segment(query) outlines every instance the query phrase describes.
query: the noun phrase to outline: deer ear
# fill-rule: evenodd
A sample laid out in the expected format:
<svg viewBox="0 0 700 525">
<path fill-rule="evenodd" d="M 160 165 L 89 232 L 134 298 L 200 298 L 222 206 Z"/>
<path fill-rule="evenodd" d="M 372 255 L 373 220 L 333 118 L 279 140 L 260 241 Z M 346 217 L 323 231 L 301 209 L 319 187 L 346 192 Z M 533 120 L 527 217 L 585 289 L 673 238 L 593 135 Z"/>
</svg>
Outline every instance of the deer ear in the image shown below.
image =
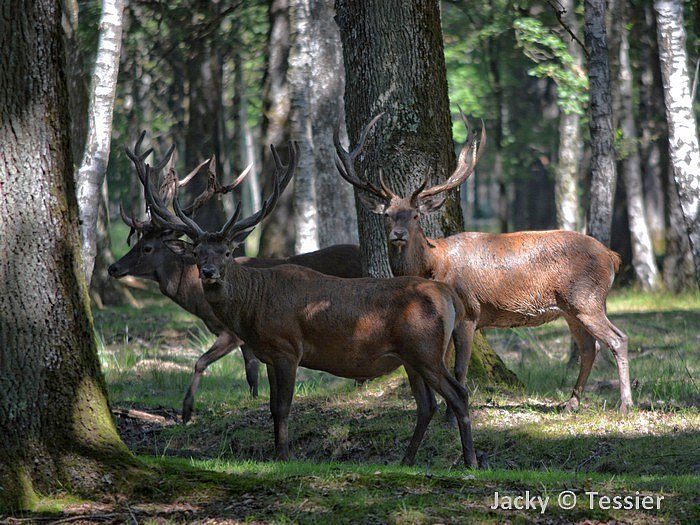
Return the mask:
<svg viewBox="0 0 700 525">
<path fill-rule="evenodd" d="M 437 211 L 445 204 L 447 196 L 433 196 L 424 198 L 419 201 L 418 209 L 421 214 L 429 214 Z"/>
<path fill-rule="evenodd" d="M 386 209 L 388 204 L 386 200 L 380 197 L 368 192 L 362 191 L 358 192 L 359 199 L 364 208 L 371 212 L 376 214 L 383 215 Z"/>
<path fill-rule="evenodd" d="M 194 263 L 193 244 L 188 242 L 181 239 L 164 239 L 163 242 L 167 248 L 175 254 L 180 256 L 184 258 L 186 262 Z"/>
</svg>

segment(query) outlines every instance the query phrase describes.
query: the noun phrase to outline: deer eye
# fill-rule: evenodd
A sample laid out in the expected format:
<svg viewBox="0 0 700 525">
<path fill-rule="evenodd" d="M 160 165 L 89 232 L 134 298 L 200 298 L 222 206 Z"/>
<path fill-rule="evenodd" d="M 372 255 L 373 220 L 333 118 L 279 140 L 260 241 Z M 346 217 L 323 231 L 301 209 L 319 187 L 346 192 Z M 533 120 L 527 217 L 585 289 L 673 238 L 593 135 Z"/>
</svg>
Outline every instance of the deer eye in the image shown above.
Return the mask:
<svg viewBox="0 0 700 525">
<path fill-rule="evenodd" d="M 413 216 L 414 221 L 415 220 L 418 220 L 419 218 L 419 214 L 417 213 L 416 212 Z"/>
<path fill-rule="evenodd" d="M 149 245 L 148 245 L 143 248 L 144 253 L 151 253 L 153 251 L 153 247 Z"/>
<path fill-rule="evenodd" d="M 226 251 L 225 253 L 225 257 L 228 258 L 231 256 L 231 252 L 230 251 Z"/>
</svg>

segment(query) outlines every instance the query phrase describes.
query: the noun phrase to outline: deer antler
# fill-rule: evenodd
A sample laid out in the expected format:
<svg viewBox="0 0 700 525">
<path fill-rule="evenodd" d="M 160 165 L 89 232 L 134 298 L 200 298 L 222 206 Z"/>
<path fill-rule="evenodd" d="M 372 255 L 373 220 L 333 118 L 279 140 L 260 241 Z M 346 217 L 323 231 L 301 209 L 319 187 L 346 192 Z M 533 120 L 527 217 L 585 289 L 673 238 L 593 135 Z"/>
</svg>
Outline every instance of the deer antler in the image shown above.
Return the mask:
<svg viewBox="0 0 700 525">
<path fill-rule="evenodd" d="M 357 144 L 354 149 L 350 152 L 344 149 L 340 142 L 339 134 L 340 120 L 336 126 L 333 138 L 336 151 L 336 156 L 335 163 L 339 173 L 345 180 L 357 188 L 374 194 L 383 199 L 389 200 L 396 195 L 380 180 L 380 188 L 368 181 L 360 179 L 357 175 L 354 168 L 354 162 L 356 158 L 362 150 L 367 136 L 378 120 L 383 116 L 384 112 L 380 112 L 362 130 Z"/>
<path fill-rule="evenodd" d="M 252 228 L 259 223 L 272 212 L 280 196 L 289 183 L 296 169 L 298 160 L 297 155 L 297 146 L 295 142 L 289 141 L 288 145 L 289 157 L 288 164 L 284 165 L 281 161 L 274 145 L 270 145 L 271 150 L 276 167 L 273 177 L 275 183 L 273 193 L 268 199 L 263 202 L 260 210 L 247 218 L 237 222 L 237 213 L 230 219 L 220 232 L 227 239 L 232 239 L 236 233 Z"/>
<path fill-rule="evenodd" d="M 462 184 L 473 172 L 478 162 L 483 155 L 485 150 L 486 138 L 486 133 L 484 124 L 482 119 L 482 128 L 481 139 L 478 148 L 476 146 L 476 137 L 477 133 L 475 129 L 471 140 L 469 136 L 469 125 L 466 117 L 459 107 L 460 117 L 464 123 L 467 130 L 467 139 L 460 153 L 458 160 L 458 164 L 452 175 L 442 184 L 436 185 L 427 189 L 423 189 L 427 184 L 427 178 L 421 186 L 412 196 L 412 201 L 416 201 L 425 198 L 450 190 Z"/>
<path fill-rule="evenodd" d="M 297 165 L 297 150 L 296 143 L 289 141 L 289 161 L 287 165 L 282 164 L 274 146 L 270 145 L 276 166 L 274 176 L 274 190 L 270 198 L 264 201 L 259 211 L 238 222 L 240 211 L 240 202 L 237 206 L 233 215 L 219 231 L 214 233 L 206 232 L 190 217 L 183 210 L 176 195 L 173 202 L 175 215 L 169 211 L 160 198 L 152 192 L 150 178 L 146 182 L 146 198 L 150 205 L 153 212 L 152 218 L 163 227 L 184 233 L 192 239 L 196 240 L 204 235 L 219 237 L 230 240 L 238 233 L 252 228 L 260 222 L 274 209 L 279 197 L 291 180 Z M 234 184 L 238 183 L 249 172 L 247 168 Z"/>
</svg>

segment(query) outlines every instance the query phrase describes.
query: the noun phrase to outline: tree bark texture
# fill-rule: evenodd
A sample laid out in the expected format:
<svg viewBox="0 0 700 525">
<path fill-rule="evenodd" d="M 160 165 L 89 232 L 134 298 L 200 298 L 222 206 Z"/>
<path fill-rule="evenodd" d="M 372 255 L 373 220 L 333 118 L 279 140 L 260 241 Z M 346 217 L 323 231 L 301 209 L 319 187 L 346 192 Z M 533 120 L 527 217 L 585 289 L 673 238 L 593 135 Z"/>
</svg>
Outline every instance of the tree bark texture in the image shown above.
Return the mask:
<svg viewBox="0 0 700 525">
<path fill-rule="evenodd" d="M 345 101 L 348 134 L 352 144 L 356 143 L 361 129 L 376 114 L 384 112 L 367 141 L 362 155 L 356 162 L 356 170 L 377 185 L 381 168 L 385 180 L 396 194 L 411 194 L 427 176 L 429 185 L 445 179 L 455 165 L 440 18 L 439 3 L 435 1 L 409 2 L 380 2 L 376 0 L 336 0 L 337 19 L 342 38 L 346 78 Z M 367 274 L 376 277 L 387 277 L 391 275 L 387 260 L 386 239 L 383 218 L 370 214 L 358 203 L 359 234 L 364 268 Z M 424 220 L 423 226 L 429 236 L 442 236 L 443 230 L 439 215 L 435 215 Z M 462 220 L 454 194 L 449 198 L 456 202 L 454 214 L 461 230 Z"/>
<path fill-rule="evenodd" d="M 639 88 L 640 98 L 639 105 L 640 127 L 640 152 L 643 171 L 645 210 L 653 244 L 656 250 L 663 251 L 666 232 L 665 219 L 665 188 L 667 157 L 667 130 L 664 116 L 663 90 L 658 53 L 657 34 L 653 6 L 649 2 L 642 5 L 642 12 L 639 23 L 633 26 L 632 40 L 640 42 L 639 75 Z"/>
<path fill-rule="evenodd" d="M 291 94 L 291 121 L 294 139 L 299 140 L 300 158 L 294 184 L 294 203 L 296 234 L 295 253 L 303 253 L 338 243 L 357 242 L 357 227 L 352 188 L 340 181 L 337 175 L 334 160 L 333 130 L 339 121 L 339 111 L 342 106 L 344 85 L 340 39 L 335 21 L 332 0 L 293 0 L 290 4 L 291 45 L 288 76 Z"/>
<path fill-rule="evenodd" d="M 622 131 L 621 149 L 622 153 L 621 168 L 625 189 L 633 267 L 637 280 L 643 289 L 649 290 L 657 287 L 659 274 L 655 259 L 651 237 L 646 220 L 641 164 L 638 146 L 639 141 L 634 113 L 633 88 L 633 77 L 629 49 L 629 37 L 626 25 L 629 18 L 626 3 L 621 0 L 610 1 L 613 22 L 612 26 L 617 38 L 616 85 L 617 101 L 616 108 L 618 119 L 617 127 Z"/>
<path fill-rule="evenodd" d="M 290 138 L 289 119 L 290 106 L 287 76 L 289 50 L 289 8 L 287 0 L 270 0 L 268 11 L 269 28 L 266 59 L 267 59 L 263 100 L 263 148 L 262 183 L 264 195 L 269 195 L 272 190 L 272 177 L 275 167 L 269 147 L 270 144 L 281 145 Z M 274 212 L 262 224 L 259 255 L 266 257 L 281 257 L 290 255 L 294 252 L 295 238 L 294 222 L 291 218 L 292 214 L 293 192 L 288 190 L 281 195 Z M 284 148 L 280 147 L 280 154 L 284 156 Z"/>
<path fill-rule="evenodd" d="M 80 214 L 81 250 L 86 280 L 89 287 L 91 281 L 96 253 L 96 227 L 99 210 L 101 186 L 105 176 L 109 158 L 113 109 L 119 68 L 124 4 L 124 0 L 103 0 L 102 5 L 102 14 L 100 22 L 100 35 L 94 71 L 92 78 L 90 101 L 88 112 L 88 134 L 80 167 L 77 173 L 77 196 Z"/>
<path fill-rule="evenodd" d="M 428 176 L 428 185 L 444 181 L 456 166 L 452 142 L 439 6 L 437 1 L 405 2 L 381 2 L 377 0 L 336 0 L 337 20 L 342 39 L 346 81 L 345 94 L 346 119 L 351 143 L 356 144 L 361 130 L 371 118 L 380 112 L 386 112 L 375 127 L 355 165 L 358 174 L 375 183 L 379 181 L 379 170 L 383 170 L 383 178 L 397 194 L 411 194 Z M 360 242 L 365 274 L 377 277 L 390 277 L 391 273 L 387 259 L 387 242 L 383 218 L 369 213 L 357 202 Z M 515 385 L 519 380 L 506 367 L 490 346 L 481 332 L 477 332 L 474 341 L 469 378 L 492 383 Z M 458 193 L 454 193 L 449 197 L 442 223 L 437 215 L 424 222 L 423 227 L 429 236 L 441 236 L 446 231 L 451 234 L 464 229 Z"/>
<path fill-rule="evenodd" d="M 558 228 L 567 230 L 578 231 L 579 227 L 579 211 L 580 207 L 578 194 L 579 164 L 583 151 L 583 141 L 579 114 L 573 111 L 567 112 L 562 109 L 560 113 L 559 132 L 558 160 L 555 172 L 555 202 Z M 573 0 L 562 0 L 561 5 L 565 11 L 562 16 L 562 20 L 577 35 L 580 31 L 580 25 L 575 12 L 575 5 Z M 573 66 L 583 74 L 583 53 L 579 43 L 567 36 L 567 49 L 574 62 Z"/>
<path fill-rule="evenodd" d="M 311 96 L 312 47 L 317 43 L 312 43 L 312 23 L 309 3 L 305 0 L 289 0 L 290 47 L 288 77 L 291 103 L 290 118 L 293 138 L 298 141 L 299 151 L 298 164 L 294 178 L 293 193 L 294 197 L 293 218 L 295 226 L 295 253 L 304 253 L 318 249 L 318 215 L 316 207 L 316 188 L 314 158 L 313 114 Z"/>
<path fill-rule="evenodd" d="M 0 435 L 4 436 L 0 454 L 0 511 L 32 507 L 36 493 L 66 487 L 82 493 L 103 489 L 113 476 L 133 459 L 117 434 L 108 406 L 105 384 L 99 366 L 80 251 L 80 239 L 71 150 L 69 105 L 64 68 L 64 53 L 59 1 L 43 1 L 0 3 L 0 48 L 11 51 L 0 54 L 0 144 L 0 254 L 0 366 Z"/>
<path fill-rule="evenodd" d="M 669 129 L 669 150 L 674 176 L 687 229 L 694 261 L 696 278 L 700 283 L 700 148 L 697 135 L 697 126 L 693 111 L 690 93 L 690 78 L 688 72 L 683 21 L 683 6 L 681 0 L 655 0 L 654 7 L 657 17 L 658 41 L 667 118 Z"/>
<path fill-rule="evenodd" d="M 592 150 L 591 167 L 590 197 L 587 218 L 587 233 L 606 245 L 610 247 L 612 216 L 616 182 L 616 172 L 611 98 L 607 40 L 605 24 L 605 0 L 584 0 L 585 27 L 584 32 L 588 58 L 589 90 L 590 107 L 589 124 Z"/>
<path fill-rule="evenodd" d="M 663 262 L 663 276 L 666 287 L 673 292 L 678 293 L 688 290 L 698 290 L 698 282 L 695 276 L 695 268 L 686 226 L 677 189 L 672 167 L 669 166 L 667 172 L 667 181 L 666 196 L 668 220 L 665 239 L 665 254 Z"/>
</svg>

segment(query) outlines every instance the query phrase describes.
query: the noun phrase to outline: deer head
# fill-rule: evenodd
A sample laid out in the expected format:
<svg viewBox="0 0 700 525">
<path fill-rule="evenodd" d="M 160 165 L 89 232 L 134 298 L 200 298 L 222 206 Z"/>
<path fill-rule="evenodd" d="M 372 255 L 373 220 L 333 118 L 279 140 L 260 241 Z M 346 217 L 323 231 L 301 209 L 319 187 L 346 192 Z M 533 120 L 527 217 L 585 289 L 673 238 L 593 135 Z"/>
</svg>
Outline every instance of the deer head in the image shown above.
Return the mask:
<svg viewBox="0 0 700 525">
<path fill-rule="evenodd" d="M 192 243 L 178 239 L 169 239 L 164 242 L 172 251 L 186 257 L 192 257 L 199 269 L 203 284 L 214 285 L 226 279 L 226 268 L 233 259 L 233 251 L 274 208 L 281 194 L 289 183 L 294 173 L 297 163 L 297 151 L 296 144 L 290 141 L 289 146 L 289 160 L 287 166 L 282 163 L 274 146 L 270 145 L 276 167 L 274 174 L 274 189 L 272 195 L 263 202 L 260 210 L 244 219 L 239 219 L 241 206 L 239 202 L 233 215 L 218 232 L 205 232 L 181 207 L 176 195 L 173 201 L 174 214 L 168 210 L 159 195 L 153 192 L 151 178 L 146 178 L 146 198 L 152 212 L 152 220 L 162 228 L 171 230 L 187 236 L 191 239 Z"/>
<path fill-rule="evenodd" d="M 131 275 L 155 280 L 159 280 L 158 272 L 166 271 L 173 256 L 167 245 L 183 234 L 160 226 L 151 219 L 142 221 L 128 215 L 120 203 L 120 212 L 122 219 L 130 229 L 126 242 L 131 245 L 132 238 L 136 237 L 136 242 L 129 252 L 109 267 L 108 271 L 111 276 L 117 278 Z M 252 169 L 251 163 L 236 179 L 233 183 L 227 186 L 221 186 L 217 180 L 214 157 L 203 161 L 182 179 L 179 179 L 172 162 L 175 147 L 170 148 L 162 160 L 152 167 L 144 161 L 153 152 L 152 148 L 142 153 L 141 146 L 146 132 L 142 132 L 133 149 L 125 148 L 127 155 L 132 161 L 145 191 L 145 181 L 152 177 L 157 178 L 163 169 L 167 168 L 159 189 L 160 200 L 168 205 L 172 203 L 176 190 L 185 187 L 200 171 L 208 162 L 207 175 L 207 187 L 183 212 L 192 217 L 210 198 L 217 194 L 224 194 L 231 191 L 242 182 Z M 185 264 L 194 264 L 192 257 L 185 257 Z"/>
<path fill-rule="evenodd" d="M 482 128 L 481 139 L 477 149 L 475 130 L 473 137 L 469 137 L 469 126 L 466 118 L 460 108 L 460 115 L 467 129 L 468 138 L 459 155 L 457 168 L 444 183 L 427 188 L 427 176 L 419 187 L 409 196 L 403 197 L 395 194 L 384 181 L 380 169 L 379 186 L 357 176 L 354 167 L 354 161 L 360 153 L 369 132 L 383 114 L 381 113 L 373 118 L 362 131 L 356 147 L 350 152 L 345 150 L 340 143 L 338 129 L 334 134 L 334 141 L 337 155 L 336 166 L 341 176 L 352 185 L 359 189 L 358 196 L 364 207 L 373 213 L 385 216 L 387 220 L 389 242 L 398 247 L 405 245 L 414 234 L 423 234 L 419 222 L 421 214 L 433 213 L 441 208 L 446 199 L 444 193 L 462 184 L 473 172 L 485 149 L 486 133 Z"/>
</svg>

